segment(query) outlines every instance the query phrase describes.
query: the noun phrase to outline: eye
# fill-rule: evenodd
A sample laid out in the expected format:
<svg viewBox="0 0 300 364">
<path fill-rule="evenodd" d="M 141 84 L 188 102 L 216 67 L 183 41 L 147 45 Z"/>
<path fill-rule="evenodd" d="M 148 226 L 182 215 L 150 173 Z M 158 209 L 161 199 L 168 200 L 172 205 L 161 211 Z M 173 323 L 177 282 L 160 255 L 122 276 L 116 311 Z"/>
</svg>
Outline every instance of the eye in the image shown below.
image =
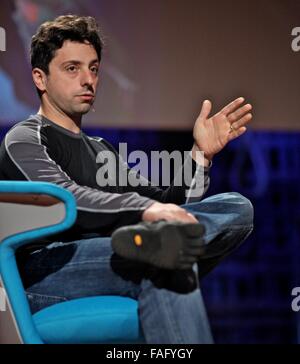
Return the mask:
<svg viewBox="0 0 300 364">
<path fill-rule="evenodd" d="M 91 71 L 95 74 L 97 75 L 99 70 L 100 69 L 96 66 L 92 66 L 94 67 L 91 67 Z"/>
<path fill-rule="evenodd" d="M 72 66 L 68 66 L 66 69 L 67 71 L 71 73 L 75 73 L 77 71 L 77 67 L 74 65 L 70 65 Z"/>
</svg>

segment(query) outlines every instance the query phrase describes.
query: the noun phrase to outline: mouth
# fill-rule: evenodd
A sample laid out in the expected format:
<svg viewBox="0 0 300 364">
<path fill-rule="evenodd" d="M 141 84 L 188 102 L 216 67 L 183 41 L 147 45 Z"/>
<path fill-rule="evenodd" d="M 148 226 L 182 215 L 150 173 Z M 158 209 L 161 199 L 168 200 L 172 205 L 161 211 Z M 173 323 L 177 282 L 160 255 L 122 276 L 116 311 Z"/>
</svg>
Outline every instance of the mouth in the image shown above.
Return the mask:
<svg viewBox="0 0 300 364">
<path fill-rule="evenodd" d="M 92 94 L 81 94 L 83 95 L 79 95 L 77 96 L 84 100 L 89 101 L 94 99 L 94 95 Z"/>
</svg>

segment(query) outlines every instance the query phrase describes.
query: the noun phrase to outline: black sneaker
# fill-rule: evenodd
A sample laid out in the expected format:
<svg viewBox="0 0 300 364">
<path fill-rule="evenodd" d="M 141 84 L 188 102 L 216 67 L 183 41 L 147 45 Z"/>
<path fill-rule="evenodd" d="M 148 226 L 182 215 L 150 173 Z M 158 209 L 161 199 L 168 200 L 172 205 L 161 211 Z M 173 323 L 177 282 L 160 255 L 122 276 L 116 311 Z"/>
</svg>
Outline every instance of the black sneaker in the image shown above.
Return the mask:
<svg viewBox="0 0 300 364">
<path fill-rule="evenodd" d="M 159 268 L 166 269 L 190 269 L 193 265 L 204 253 L 204 242 L 203 237 L 205 230 L 204 226 L 200 223 L 194 224 L 189 224 L 178 222 L 170 222 L 162 220 L 151 223 L 145 222 L 135 225 L 123 227 L 116 230 L 112 235 L 112 247 L 115 253 L 125 258 L 150 264 Z"/>
</svg>

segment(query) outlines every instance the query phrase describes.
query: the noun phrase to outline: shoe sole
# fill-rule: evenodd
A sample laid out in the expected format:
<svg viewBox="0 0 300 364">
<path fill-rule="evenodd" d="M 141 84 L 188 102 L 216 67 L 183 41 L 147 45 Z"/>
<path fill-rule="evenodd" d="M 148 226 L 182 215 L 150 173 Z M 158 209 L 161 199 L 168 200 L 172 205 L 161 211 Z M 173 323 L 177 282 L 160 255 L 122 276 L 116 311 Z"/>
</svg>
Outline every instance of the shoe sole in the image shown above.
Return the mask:
<svg viewBox="0 0 300 364">
<path fill-rule="evenodd" d="M 163 221 L 159 226 L 155 225 L 152 226 L 140 224 L 131 226 L 123 227 L 115 231 L 112 236 L 112 247 L 115 253 L 125 258 L 150 264 L 159 268 L 166 269 L 190 269 L 195 262 L 204 254 L 204 242 L 203 237 L 205 230 L 204 226 L 200 224 L 187 224 Z"/>
</svg>

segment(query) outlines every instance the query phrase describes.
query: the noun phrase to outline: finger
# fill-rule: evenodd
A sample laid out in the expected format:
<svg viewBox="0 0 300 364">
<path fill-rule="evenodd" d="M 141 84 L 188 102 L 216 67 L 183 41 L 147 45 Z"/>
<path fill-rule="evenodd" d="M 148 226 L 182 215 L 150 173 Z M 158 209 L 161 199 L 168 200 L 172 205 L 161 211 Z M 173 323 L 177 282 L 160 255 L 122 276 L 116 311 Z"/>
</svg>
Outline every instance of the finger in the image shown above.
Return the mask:
<svg viewBox="0 0 300 364">
<path fill-rule="evenodd" d="M 228 116 L 228 120 L 232 123 L 236 122 L 237 121 L 242 118 L 245 114 L 250 113 L 248 112 L 252 110 L 252 105 L 248 104 L 242 107 L 241 107 L 234 112 L 229 114 Z"/>
<path fill-rule="evenodd" d="M 195 224 L 199 222 L 198 221 L 193 215 L 190 215 L 184 212 L 179 212 L 177 213 L 167 214 L 167 216 L 165 218 L 166 220 L 171 222 L 173 221 L 185 223 L 191 224 Z"/>
<path fill-rule="evenodd" d="M 194 223 L 199 224 L 199 222 L 195 216 L 190 213 L 187 213 L 188 218 L 189 216 L 190 221 Z"/>
<path fill-rule="evenodd" d="M 184 214 L 177 215 L 179 216 L 175 218 L 179 220 L 177 221 L 181 221 L 185 223 L 197 224 L 198 222 L 198 221 L 193 215 L 184 213 Z"/>
<path fill-rule="evenodd" d="M 229 134 L 228 141 L 229 142 L 239 137 L 244 134 L 247 130 L 247 128 L 246 127 L 242 127 Z"/>
<path fill-rule="evenodd" d="M 221 110 L 221 113 L 227 116 L 228 115 L 233 112 L 238 108 L 239 108 L 241 104 L 245 101 L 245 99 L 241 97 L 232 102 L 226 106 Z"/>
<path fill-rule="evenodd" d="M 203 103 L 201 111 L 199 117 L 202 118 L 206 119 L 208 118 L 210 113 L 211 113 L 212 108 L 212 104 L 209 100 L 205 100 Z"/>
<path fill-rule="evenodd" d="M 250 114 L 248 114 L 243 117 L 238 121 L 232 124 L 232 127 L 237 130 L 244 126 L 245 126 L 251 121 L 253 117 L 252 114 L 248 113 Z"/>
</svg>

